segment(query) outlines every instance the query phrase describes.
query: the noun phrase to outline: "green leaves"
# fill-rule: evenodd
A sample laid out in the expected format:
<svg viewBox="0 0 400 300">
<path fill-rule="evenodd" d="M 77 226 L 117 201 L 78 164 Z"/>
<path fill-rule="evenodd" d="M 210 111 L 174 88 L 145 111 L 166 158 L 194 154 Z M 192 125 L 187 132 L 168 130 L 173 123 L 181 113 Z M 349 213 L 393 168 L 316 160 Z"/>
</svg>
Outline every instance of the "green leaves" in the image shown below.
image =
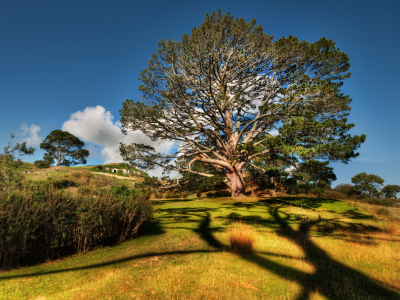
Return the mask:
<svg viewBox="0 0 400 300">
<path fill-rule="evenodd" d="M 0 190 L 13 186 L 15 188 L 19 188 L 21 185 L 21 175 L 17 171 L 17 169 L 22 163 L 20 159 L 23 155 L 33 155 L 35 150 L 33 147 L 26 148 L 26 142 L 17 143 L 12 147 L 12 140 L 15 136 L 12 134 L 10 134 L 10 140 L 7 145 L 4 149 L 4 152 L 0 154 Z M 20 156 L 16 160 L 16 155 Z"/>
<path fill-rule="evenodd" d="M 365 135 L 353 136 L 347 133 L 354 125 L 346 122 L 352 99 L 340 91 L 344 80 L 350 77 L 348 55 L 335 46 L 335 42 L 324 37 L 314 42 L 302 41 L 293 36 L 283 37 L 274 41 L 254 19 L 246 23 L 243 18 L 235 19 L 228 13 L 224 14 L 219 11 L 206 15 L 203 23 L 192 29 L 191 34 L 185 34 L 180 41 L 160 40 L 157 54 L 153 54 L 146 69 L 141 72 L 139 79 L 142 83 L 139 89 L 142 93 L 140 101 L 126 100 L 121 111 L 121 122 L 124 134 L 130 130 L 140 130 L 153 140 L 175 140 L 181 145 L 176 153 L 164 156 L 158 155 L 141 145 L 123 146 L 121 150 L 124 158 L 136 165 L 145 168 L 164 166 L 169 170 L 193 173 L 194 164 L 171 164 L 172 159 L 190 160 L 194 156 L 211 165 L 229 181 L 233 174 L 239 174 L 258 157 L 279 155 L 301 161 L 313 159 L 347 162 L 358 155 L 357 150 L 365 140 Z M 279 136 L 271 136 L 271 130 L 279 130 Z M 211 174 L 203 173 L 205 177 Z"/>
<path fill-rule="evenodd" d="M 380 186 L 385 182 L 382 178 L 377 175 L 373 174 L 367 174 L 365 172 L 361 173 L 360 173 L 355 176 L 351 178 L 351 180 L 354 185 L 354 189 L 358 192 L 361 197 L 365 197 L 378 196 L 379 194 L 378 187 Z"/>
<path fill-rule="evenodd" d="M 49 165 L 53 163 L 55 158 L 57 162 L 57 166 L 63 165 L 68 166 L 78 164 L 86 164 L 86 157 L 89 156 L 89 151 L 81 148 L 86 144 L 77 137 L 73 135 L 66 131 L 58 130 L 54 130 L 48 135 L 40 145 L 40 148 L 46 151 L 43 162 L 42 164 L 39 160 L 38 164 L 43 165 Z"/>
</svg>

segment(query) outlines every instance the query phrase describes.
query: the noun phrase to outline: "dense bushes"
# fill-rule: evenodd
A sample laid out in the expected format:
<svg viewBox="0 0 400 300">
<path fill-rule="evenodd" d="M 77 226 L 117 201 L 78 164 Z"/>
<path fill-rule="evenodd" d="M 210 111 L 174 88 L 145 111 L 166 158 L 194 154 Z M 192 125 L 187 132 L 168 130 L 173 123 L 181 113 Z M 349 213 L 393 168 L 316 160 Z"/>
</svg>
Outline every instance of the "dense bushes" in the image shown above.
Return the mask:
<svg viewBox="0 0 400 300">
<path fill-rule="evenodd" d="M 136 193 L 134 198 L 131 192 L 123 191 L 104 191 L 101 197 L 94 198 L 90 196 L 79 196 L 74 198 L 60 191 L 55 190 L 54 186 L 46 188 L 27 189 L 23 191 L 6 192 L 0 193 L 0 268 L 7 268 L 41 262 L 67 254 L 82 252 L 104 244 L 121 242 L 133 236 L 137 231 L 142 222 L 149 219 L 152 213 L 152 207 L 145 194 Z"/>
<path fill-rule="evenodd" d="M 391 206 L 395 206 L 396 202 L 389 198 L 366 198 L 364 199 L 359 199 L 358 201 L 369 204 L 375 205 L 386 206 L 390 207 Z"/>
<path fill-rule="evenodd" d="M 206 196 L 209 198 L 226 197 L 231 197 L 231 192 L 229 191 L 218 191 L 216 192 L 210 192 L 206 193 Z"/>
</svg>

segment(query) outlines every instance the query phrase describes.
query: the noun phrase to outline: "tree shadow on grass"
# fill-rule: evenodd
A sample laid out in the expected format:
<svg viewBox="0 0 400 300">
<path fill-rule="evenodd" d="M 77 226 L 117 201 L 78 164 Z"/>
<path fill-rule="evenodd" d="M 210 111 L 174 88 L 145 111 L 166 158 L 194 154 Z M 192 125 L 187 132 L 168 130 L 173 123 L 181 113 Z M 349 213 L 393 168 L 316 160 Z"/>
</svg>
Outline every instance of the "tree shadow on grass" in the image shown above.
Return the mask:
<svg viewBox="0 0 400 300">
<path fill-rule="evenodd" d="M 320 220 L 305 223 L 301 223 L 298 230 L 294 230 L 289 224 L 290 215 L 278 210 L 284 206 L 269 207 L 269 212 L 277 226 L 275 232 L 280 236 L 285 238 L 299 246 L 305 254 L 305 260 L 312 265 L 316 269 L 313 274 L 309 274 L 273 261 L 259 254 L 269 255 L 266 253 L 255 253 L 251 256 L 242 256 L 242 258 L 263 268 L 285 279 L 294 281 L 301 285 L 301 293 L 295 298 L 299 300 L 309 299 L 313 293 L 317 292 L 331 299 L 400 299 L 400 291 L 382 282 L 372 279 L 358 271 L 339 262 L 334 259 L 324 250 L 319 247 L 311 240 L 310 231 L 310 227 L 320 222 Z M 207 213 L 199 228 L 201 233 L 200 236 L 214 248 L 221 250 L 226 250 L 226 246 L 215 239 L 210 231 L 207 232 L 210 218 Z M 261 223 L 258 218 L 256 223 Z M 264 225 L 268 224 L 270 222 L 265 222 Z M 280 217 L 283 213 L 284 217 Z"/>
<path fill-rule="evenodd" d="M 283 278 L 298 283 L 301 287 L 301 292 L 296 296 L 297 300 L 309 299 L 313 293 L 317 292 L 331 299 L 400 299 L 400 291 L 389 285 L 371 278 L 354 269 L 335 260 L 324 250 L 319 247 L 311 240 L 310 231 L 311 226 L 316 225 L 322 221 L 318 220 L 301 224 L 297 230 L 293 229 L 289 224 L 290 214 L 279 210 L 284 207 L 275 200 L 271 206 L 264 204 L 273 220 L 264 220 L 260 217 L 246 220 L 250 223 L 254 222 L 273 229 L 277 234 L 300 247 L 305 255 L 304 261 L 310 263 L 315 269 L 314 273 L 310 274 L 276 262 L 264 256 L 278 256 L 290 259 L 298 259 L 298 258 L 265 252 L 259 252 L 249 256 L 242 256 L 243 259 Z M 230 251 L 230 248 L 216 239 L 213 233 L 219 229 L 210 227 L 211 221 L 210 212 L 203 208 L 193 209 L 176 210 L 180 213 L 186 213 L 197 217 L 198 226 L 194 230 L 211 248 L 213 252 Z M 0 280 L 8 280 L 14 278 L 34 276 L 105 267 L 133 260 L 155 256 L 182 255 L 197 253 L 209 253 L 210 249 L 199 249 L 197 250 L 183 251 L 155 252 L 142 254 L 112 261 L 69 269 L 49 271 L 41 273 L 0 277 Z M 155 228 L 149 229 L 149 233 L 154 232 Z"/>
<path fill-rule="evenodd" d="M 168 200 L 150 200 L 153 205 L 161 205 L 175 203 L 186 202 L 190 202 L 196 200 L 194 199 L 170 199 Z"/>
</svg>

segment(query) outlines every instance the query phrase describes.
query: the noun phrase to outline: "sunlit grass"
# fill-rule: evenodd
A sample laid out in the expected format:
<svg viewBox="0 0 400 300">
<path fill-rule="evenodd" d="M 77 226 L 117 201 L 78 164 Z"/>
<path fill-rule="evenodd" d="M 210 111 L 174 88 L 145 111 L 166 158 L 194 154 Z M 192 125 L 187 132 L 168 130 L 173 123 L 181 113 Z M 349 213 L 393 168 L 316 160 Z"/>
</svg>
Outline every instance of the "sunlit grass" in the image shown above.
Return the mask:
<svg viewBox="0 0 400 300">
<path fill-rule="evenodd" d="M 337 276 L 351 272 L 357 272 L 390 290 L 400 291 L 400 235 L 383 228 L 387 222 L 371 217 L 371 213 L 347 202 L 292 199 L 268 199 L 260 201 L 252 197 L 235 200 L 229 198 L 211 199 L 190 196 L 186 200 L 157 200 L 154 219 L 142 230 L 140 237 L 117 246 L 100 248 L 90 252 L 35 266 L 27 267 L 0 273 L 0 299 L 294 299 L 303 292 L 305 285 L 318 284 L 309 293 L 308 299 L 330 299 L 336 297 L 327 294 L 335 280 L 323 275 L 323 268 Z M 252 236 L 252 251 L 246 255 L 234 252 L 231 246 L 233 230 L 250 230 L 246 236 Z M 338 295 L 354 295 L 345 299 L 361 298 L 359 286 L 337 282 Z M 309 228 L 308 234 L 300 233 L 303 227 Z M 314 279 L 315 274 L 322 274 L 320 280 Z M 379 299 L 371 294 L 371 299 Z M 383 295 L 381 299 L 390 299 Z"/>
</svg>

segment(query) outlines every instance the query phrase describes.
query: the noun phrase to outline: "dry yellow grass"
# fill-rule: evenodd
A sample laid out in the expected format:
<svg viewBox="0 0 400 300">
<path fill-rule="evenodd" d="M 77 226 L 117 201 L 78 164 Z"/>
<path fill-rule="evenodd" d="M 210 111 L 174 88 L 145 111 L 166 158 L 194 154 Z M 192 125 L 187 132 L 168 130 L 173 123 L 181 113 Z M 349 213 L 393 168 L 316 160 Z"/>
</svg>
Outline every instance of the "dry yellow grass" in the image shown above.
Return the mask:
<svg viewBox="0 0 400 300">
<path fill-rule="evenodd" d="M 398 226 L 396 222 L 395 221 L 391 221 L 393 222 L 390 222 L 384 225 L 383 228 L 384 231 L 391 234 L 396 234 L 397 230 L 398 230 Z"/>
<path fill-rule="evenodd" d="M 237 222 L 232 225 L 230 229 L 230 233 L 229 237 L 231 246 L 234 252 L 238 254 L 247 256 L 253 254 L 254 236 L 254 232 L 251 228 L 240 222 Z"/>
</svg>

